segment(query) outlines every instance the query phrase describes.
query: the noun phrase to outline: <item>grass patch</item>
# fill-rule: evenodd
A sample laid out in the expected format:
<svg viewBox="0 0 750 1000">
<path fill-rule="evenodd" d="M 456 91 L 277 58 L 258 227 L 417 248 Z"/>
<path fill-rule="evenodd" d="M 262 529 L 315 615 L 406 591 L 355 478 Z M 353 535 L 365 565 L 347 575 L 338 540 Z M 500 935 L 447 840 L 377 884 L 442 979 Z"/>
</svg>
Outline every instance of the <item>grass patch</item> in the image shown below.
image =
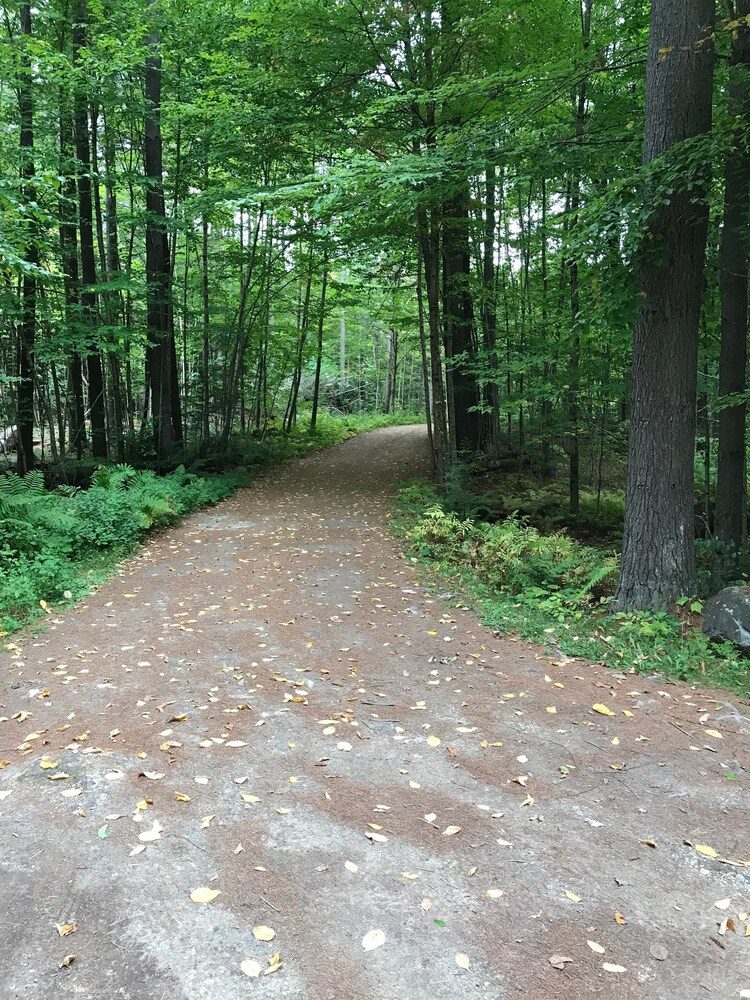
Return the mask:
<svg viewBox="0 0 750 1000">
<path fill-rule="evenodd" d="M 393 518 L 394 527 L 407 541 L 414 556 L 441 585 L 451 585 L 477 611 L 487 626 L 559 649 L 563 653 L 622 670 L 643 673 L 657 672 L 690 683 L 724 688 L 747 696 L 750 692 L 750 666 L 731 643 L 711 644 L 696 626 L 667 612 L 607 615 L 607 607 L 617 577 L 618 559 L 614 552 L 582 544 L 561 531 L 542 534 L 516 516 L 492 525 L 448 512 L 431 484 L 415 483 L 401 488 Z"/>
</svg>

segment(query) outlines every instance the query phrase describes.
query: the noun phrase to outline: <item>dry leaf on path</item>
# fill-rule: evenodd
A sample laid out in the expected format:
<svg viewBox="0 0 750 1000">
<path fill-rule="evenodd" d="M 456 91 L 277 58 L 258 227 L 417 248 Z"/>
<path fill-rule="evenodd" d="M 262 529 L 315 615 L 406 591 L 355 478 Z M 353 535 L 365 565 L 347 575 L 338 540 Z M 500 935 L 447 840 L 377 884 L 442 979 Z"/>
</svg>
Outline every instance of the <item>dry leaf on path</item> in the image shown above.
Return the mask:
<svg viewBox="0 0 750 1000">
<path fill-rule="evenodd" d="M 365 951 L 371 951 L 383 945 L 385 941 L 385 935 L 383 931 L 379 929 L 375 929 L 368 932 L 362 939 L 362 946 Z"/>
<path fill-rule="evenodd" d="M 190 892 L 189 898 L 196 903 L 209 903 L 216 899 L 220 893 L 220 891 L 206 887 L 200 887 Z"/>
<path fill-rule="evenodd" d="M 466 954 L 460 953 L 455 954 L 455 961 L 457 966 L 462 969 L 468 971 L 470 967 L 470 962 L 469 958 Z"/>
<path fill-rule="evenodd" d="M 593 710 L 599 714 L 606 716 L 615 716 L 616 713 L 614 712 L 605 705 L 600 703 L 592 705 Z"/>
<path fill-rule="evenodd" d="M 564 970 L 566 964 L 572 963 L 573 959 L 569 957 L 556 954 L 549 957 L 549 963 L 555 968 L 559 970 Z"/>
<path fill-rule="evenodd" d="M 598 954 L 605 954 L 605 948 L 596 942 L 591 940 L 587 940 L 587 944 L 591 950 Z"/>
<path fill-rule="evenodd" d="M 620 965 L 608 963 L 603 963 L 602 968 L 606 971 L 612 973 L 623 973 L 627 971 L 627 969 Z"/>
<path fill-rule="evenodd" d="M 253 936 L 258 940 L 266 942 L 269 942 L 275 938 L 276 932 L 271 927 L 264 925 L 255 925 L 252 930 Z"/>
<path fill-rule="evenodd" d="M 242 972 L 247 976 L 251 978 L 257 978 L 261 975 L 262 968 L 261 964 L 257 961 L 253 959 L 247 959 L 242 962 L 240 967 Z"/>
</svg>

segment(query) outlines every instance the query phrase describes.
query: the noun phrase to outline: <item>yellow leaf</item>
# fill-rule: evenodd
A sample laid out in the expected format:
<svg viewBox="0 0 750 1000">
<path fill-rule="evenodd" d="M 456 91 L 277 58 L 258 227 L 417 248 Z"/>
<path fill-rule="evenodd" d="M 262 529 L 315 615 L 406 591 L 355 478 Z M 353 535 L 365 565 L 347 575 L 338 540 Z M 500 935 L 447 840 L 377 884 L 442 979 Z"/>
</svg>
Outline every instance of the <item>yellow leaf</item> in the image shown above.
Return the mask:
<svg viewBox="0 0 750 1000">
<path fill-rule="evenodd" d="M 252 794 L 248 794 L 242 793 L 241 797 L 244 802 L 251 804 L 256 804 L 262 800 L 257 796 Z"/>
<path fill-rule="evenodd" d="M 570 891 L 565 891 L 565 896 L 574 903 L 578 903 L 582 901 L 582 897 Z"/>
<path fill-rule="evenodd" d="M 253 936 L 258 940 L 266 942 L 269 942 L 275 938 L 276 934 L 274 930 L 268 926 L 264 925 L 255 925 L 252 930 Z"/>
<path fill-rule="evenodd" d="M 434 748 L 439 746 L 441 742 L 440 739 L 435 736 L 431 735 L 432 736 L 428 736 L 426 741 L 429 746 Z"/>
<path fill-rule="evenodd" d="M 242 972 L 247 976 L 254 978 L 258 978 L 262 970 L 262 967 L 260 963 L 253 959 L 247 959 L 242 962 L 240 967 Z"/>
<path fill-rule="evenodd" d="M 45 770 L 49 769 L 53 769 L 58 767 L 60 762 L 59 759 L 54 761 L 48 758 L 44 758 L 40 763 L 40 767 Z"/>
<path fill-rule="evenodd" d="M 452 836 L 460 832 L 462 828 L 459 826 L 448 826 L 443 832 L 443 836 Z"/>
<path fill-rule="evenodd" d="M 176 792 L 176 800 L 179 802 L 190 802 L 190 797 L 184 793 Z"/>
<path fill-rule="evenodd" d="M 489 889 L 486 893 L 487 898 L 495 899 L 500 898 L 503 894 L 503 890 L 497 889 Z"/>
<path fill-rule="evenodd" d="M 205 887 L 201 887 L 191 891 L 189 898 L 196 903 L 209 903 L 216 899 L 220 893 L 220 891 Z"/>
<path fill-rule="evenodd" d="M 711 729 L 705 729 L 704 731 L 706 735 L 718 739 L 723 739 L 723 736 L 717 730 Z"/>
<path fill-rule="evenodd" d="M 458 952 L 455 956 L 455 961 L 457 966 L 462 969 L 468 971 L 470 967 L 470 961 L 467 955 Z"/>
<path fill-rule="evenodd" d="M 703 856 L 710 858 L 717 858 L 718 854 L 713 848 L 707 845 L 695 845 L 695 850 Z"/>
<path fill-rule="evenodd" d="M 59 968 L 68 968 L 75 960 L 76 956 L 74 954 L 70 954 L 65 956 L 59 964 Z"/>
<path fill-rule="evenodd" d="M 557 712 L 556 707 L 552 706 L 550 706 L 546 708 L 546 712 L 550 714 L 557 714 Z"/>
<path fill-rule="evenodd" d="M 599 703 L 592 706 L 593 710 L 599 714 L 606 716 L 613 716 L 616 714 L 605 705 Z"/>
<path fill-rule="evenodd" d="M 60 924 L 56 924 L 56 928 L 60 937 L 64 937 L 69 935 L 75 932 L 77 928 L 76 924 L 72 923 L 64 923 Z"/>
<path fill-rule="evenodd" d="M 200 825 L 200 829 L 205 829 L 209 828 L 212 821 L 215 817 L 215 814 L 209 814 L 211 815 L 204 816 L 201 821 Z"/>
</svg>

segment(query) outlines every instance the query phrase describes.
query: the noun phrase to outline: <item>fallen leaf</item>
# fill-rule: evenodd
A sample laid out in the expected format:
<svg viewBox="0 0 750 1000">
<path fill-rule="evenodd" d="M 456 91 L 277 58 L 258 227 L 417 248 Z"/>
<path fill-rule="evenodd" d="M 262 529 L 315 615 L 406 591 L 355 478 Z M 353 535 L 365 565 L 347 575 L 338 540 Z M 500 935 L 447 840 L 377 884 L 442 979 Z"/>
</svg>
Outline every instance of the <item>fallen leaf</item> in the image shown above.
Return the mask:
<svg viewBox="0 0 750 1000">
<path fill-rule="evenodd" d="M 668 955 L 668 949 L 662 944 L 655 943 L 650 946 L 650 953 L 653 958 L 659 961 L 663 961 L 667 959 Z"/>
<path fill-rule="evenodd" d="M 247 959 L 242 962 L 240 967 L 242 972 L 247 976 L 251 978 L 257 978 L 261 975 L 262 967 L 260 963 L 253 959 Z"/>
<path fill-rule="evenodd" d="M 703 856 L 710 858 L 717 858 L 718 854 L 713 848 L 707 845 L 695 845 L 695 850 Z"/>
<path fill-rule="evenodd" d="M 200 887 L 190 892 L 189 898 L 196 903 L 207 903 L 211 902 L 218 897 L 221 891 L 205 887 Z"/>
<path fill-rule="evenodd" d="M 626 919 L 621 912 L 616 912 L 614 915 L 614 919 L 617 924 L 622 926 L 627 923 Z"/>
<path fill-rule="evenodd" d="M 606 716 L 613 716 L 617 713 L 614 712 L 605 705 L 600 703 L 592 705 L 593 710 L 599 714 Z"/>
<path fill-rule="evenodd" d="M 68 968 L 75 961 L 76 957 L 73 953 L 65 956 L 59 964 L 59 968 Z"/>
<path fill-rule="evenodd" d="M 433 748 L 439 746 L 441 742 L 439 738 L 431 735 L 427 737 L 426 741 L 429 746 Z"/>
<path fill-rule="evenodd" d="M 587 940 L 587 944 L 591 950 L 598 954 L 605 954 L 605 948 L 596 942 L 591 940 Z"/>
<path fill-rule="evenodd" d="M 569 957 L 556 954 L 549 957 L 549 963 L 555 968 L 559 970 L 564 970 L 566 964 L 572 963 L 573 959 Z"/>
<path fill-rule="evenodd" d="M 107 839 L 107 826 L 106 824 L 98 829 L 98 837 L 101 839 Z"/>
<path fill-rule="evenodd" d="M 582 901 L 582 897 L 570 891 L 565 891 L 565 896 L 574 903 L 578 903 Z"/>
<path fill-rule="evenodd" d="M 357 873 L 359 870 L 358 866 L 352 862 L 347 860 L 344 865 L 346 869 L 352 873 Z"/>
<path fill-rule="evenodd" d="M 705 729 L 704 732 L 708 735 L 713 738 L 719 739 L 723 739 L 723 735 L 716 730 L 712 729 Z"/>
<path fill-rule="evenodd" d="M 160 840 L 163 828 L 158 821 L 155 821 L 150 829 L 143 832 L 138 835 L 139 840 L 144 843 L 151 843 Z"/>
<path fill-rule="evenodd" d="M 255 925 L 252 930 L 253 936 L 258 940 L 265 942 L 269 942 L 275 938 L 276 932 L 271 927 L 264 925 Z"/>
<path fill-rule="evenodd" d="M 485 895 L 489 898 L 494 899 L 500 898 L 503 894 L 503 890 L 499 889 L 488 889 Z"/>
<path fill-rule="evenodd" d="M 457 953 L 455 956 L 455 961 L 457 966 L 462 969 L 468 971 L 470 967 L 470 961 L 468 956 L 462 953 Z"/>
<path fill-rule="evenodd" d="M 720 910 L 726 910 L 731 904 L 731 898 L 725 898 L 718 901 L 713 905 Z"/>
<path fill-rule="evenodd" d="M 362 946 L 365 951 L 371 951 L 383 945 L 386 939 L 383 931 L 379 929 L 375 929 L 368 932 L 362 939 Z"/>
<path fill-rule="evenodd" d="M 140 844 L 133 847 L 129 853 L 129 857 L 136 856 L 146 850 L 146 844 Z"/>
<path fill-rule="evenodd" d="M 387 837 L 381 834 L 367 830 L 365 834 L 367 838 L 376 843 L 385 843 L 389 840 Z"/>
<path fill-rule="evenodd" d="M 69 935 L 73 933 L 77 930 L 77 925 L 74 923 L 59 923 L 55 925 L 57 930 L 60 937 L 64 937 Z"/>
<path fill-rule="evenodd" d="M 602 968 L 606 971 L 612 973 L 623 973 L 627 971 L 627 969 L 620 965 L 608 963 L 603 963 Z"/>
<path fill-rule="evenodd" d="M 206 829 L 210 827 L 212 821 L 215 817 L 215 814 L 210 814 L 203 817 L 200 824 L 200 829 Z"/>
<path fill-rule="evenodd" d="M 452 836 L 460 832 L 462 828 L 459 826 L 448 826 L 443 832 L 443 836 Z"/>
</svg>

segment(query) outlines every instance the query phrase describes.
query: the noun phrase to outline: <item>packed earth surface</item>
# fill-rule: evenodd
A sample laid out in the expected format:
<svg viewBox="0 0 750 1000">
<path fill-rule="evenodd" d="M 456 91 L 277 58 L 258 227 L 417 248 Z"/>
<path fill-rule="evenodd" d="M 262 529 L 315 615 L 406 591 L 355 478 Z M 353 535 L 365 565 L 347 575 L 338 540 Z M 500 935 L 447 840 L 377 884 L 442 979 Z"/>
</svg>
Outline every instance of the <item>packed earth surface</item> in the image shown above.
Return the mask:
<svg viewBox="0 0 750 1000">
<path fill-rule="evenodd" d="M 740 699 L 586 663 L 496 633 L 425 575 L 387 528 L 395 484 L 428 471 L 425 429 L 403 426 L 375 432 L 269 472 L 234 497 L 160 535 L 85 602 L 61 614 L 51 607 L 43 631 L 7 638 L 0 677 L 1 997 L 41 1000 L 238 1000 L 252 996 L 301 1000 L 486 1000 L 596 997 L 647 1000 L 739 997 L 750 988 L 750 831 L 747 793 L 750 708 Z"/>
</svg>

